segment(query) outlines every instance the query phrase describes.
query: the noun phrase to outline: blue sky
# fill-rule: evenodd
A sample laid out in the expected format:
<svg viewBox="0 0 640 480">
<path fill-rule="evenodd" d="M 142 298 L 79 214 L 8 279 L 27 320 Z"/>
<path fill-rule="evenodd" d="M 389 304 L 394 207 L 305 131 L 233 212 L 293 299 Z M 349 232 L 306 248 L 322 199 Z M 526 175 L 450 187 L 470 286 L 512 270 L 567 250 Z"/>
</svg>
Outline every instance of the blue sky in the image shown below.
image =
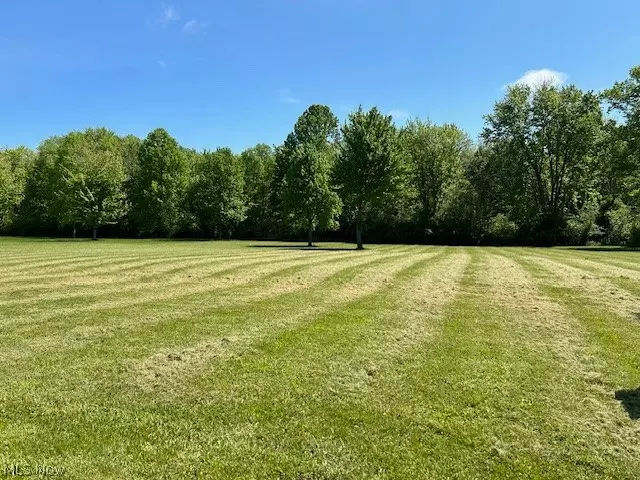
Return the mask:
<svg viewBox="0 0 640 480">
<path fill-rule="evenodd" d="M 201 149 L 227 145 L 237 151 L 261 142 L 280 144 L 299 115 L 310 103 L 327 103 L 341 119 L 360 104 L 366 107 L 376 105 L 402 123 L 409 114 L 439 122 L 456 122 L 475 138 L 482 128 L 482 117 L 503 94 L 504 85 L 520 80 L 536 82 L 541 77 L 574 83 L 582 88 L 600 90 L 625 77 L 632 65 L 640 63 L 640 2 L 633 0 L 606 2 L 591 0 L 518 1 L 334 0 L 135 1 L 5 0 L 0 9 L 0 146 L 35 145 L 48 136 L 101 125 L 123 134 L 132 133 L 142 137 L 155 127 L 164 126 L 185 146 Z"/>
</svg>

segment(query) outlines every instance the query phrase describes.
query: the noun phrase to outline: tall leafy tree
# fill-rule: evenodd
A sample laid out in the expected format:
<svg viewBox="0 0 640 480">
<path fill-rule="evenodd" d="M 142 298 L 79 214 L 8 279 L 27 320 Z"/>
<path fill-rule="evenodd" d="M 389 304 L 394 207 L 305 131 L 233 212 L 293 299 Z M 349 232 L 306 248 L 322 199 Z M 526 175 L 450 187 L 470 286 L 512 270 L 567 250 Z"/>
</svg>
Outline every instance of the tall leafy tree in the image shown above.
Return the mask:
<svg viewBox="0 0 640 480">
<path fill-rule="evenodd" d="M 58 162 L 58 153 L 63 137 L 51 137 L 41 142 L 37 150 L 37 154 L 27 173 L 23 201 L 20 209 L 21 225 L 29 232 L 36 232 L 40 233 L 56 229 L 58 225 L 56 209 L 58 197 L 58 193 L 62 187 L 62 179 L 56 166 Z"/>
<path fill-rule="evenodd" d="M 244 190 L 247 202 L 247 218 L 245 222 L 244 229 L 254 235 L 266 235 L 273 231 L 273 214 L 271 206 L 271 188 L 275 167 L 275 156 L 272 148 L 265 144 L 260 144 L 243 152 L 240 157 L 244 173 Z"/>
<path fill-rule="evenodd" d="M 24 193 L 28 170 L 31 166 L 35 155 L 31 150 L 25 147 L 20 147 L 13 149 L 8 149 L 0 150 L 0 230 L 9 230 L 15 228 L 18 221 L 19 213 L 19 209 L 24 197 Z"/>
<path fill-rule="evenodd" d="M 363 249 L 362 231 L 369 219 L 379 210 L 383 209 L 386 203 L 398 190 L 401 177 L 401 161 L 398 149 L 398 135 L 391 116 L 383 116 L 376 107 L 365 113 L 360 107 L 356 112 L 351 114 L 347 123 L 342 129 L 341 153 L 336 168 L 335 177 L 347 216 L 356 226 L 357 249 Z"/>
<path fill-rule="evenodd" d="M 189 198 L 190 205 L 200 231 L 216 238 L 223 236 L 229 237 L 236 226 L 246 218 L 246 204 L 243 190 L 244 182 L 242 165 L 238 157 L 234 155 L 230 149 L 223 148 L 212 152 L 205 152 L 194 167 L 194 179 L 190 187 Z"/>
<path fill-rule="evenodd" d="M 332 187 L 331 178 L 337 152 L 338 120 L 328 107 L 320 105 L 312 105 L 298 120 L 293 131 L 279 150 L 276 159 L 276 175 L 273 180 L 279 183 L 276 192 L 278 203 L 283 215 L 283 220 L 286 225 L 297 230 L 306 230 L 308 234 L 308 245 L 313 246 L 313 232 L 318 229 L 334 229 L 338 227 L 338 219 L 341 209 L 340 199 Z"/>
<path fill-rule="evenodd" d="M 466 133 L 454 125 L 450 124 L 440 126 L 418 120 L 410 120 L 402 130 L 400 137 L 402 150 L 409 167 L 410 183 L 415 191 L 419 203 L 421 223 L 429 230 L 434 228 L 434 218 L 440 207 L 450 184 L 458 179 L 462 173 L 463 165 L 468 162 L 473 153 L 471 140 Z"/>
<path fill-rule="evenodd" d="M 130 208 L 131 200 L 135 194 L 135 180 L 138 176 L 139 168 L 139 154 L 142 140 L 134 135 L 128 135 L 120 139 L 120 146 L 122 154 L 125 174 L 125 178 L 123 188 L 126 200 L 127 208 L 127 213 L 119 222 L 122 232 L 133 233 L 132 212 Z"/>
<path fill-rule="evenodd" d="M 102 129 L 90 129 L 84 132 L 73 132 L 64 137 L 59 145 L 53 168 L 53 177 L 57 186 L 53 203 L 53 214 L 60 226 L 72 226 L 74 230 L 78 227 L 92 229 L 92 238 L 96 241 L 99 226 L 117 223 L 124 214 L 126 209 L 124 188 L 125 174 L 124 157 L 119 138 L 112 131 Z"/>
<path fill-rule="evenodd" d="M 142 141 L 137 137 L 132 134 L 119 138 L 120 148 L 127 179 L 133 178 L 138 169 L 139 154 Z"/>
<path fill-rule="evenodd" d="M 483 213 L 482 205 L 477 191 L 467 177 L 463 175 L 455 175 L 452 181 L 447 183 L 435 217 L 435 225 L 437 225 L 437 235 L 440 240 L 453 243 L 466 243 L 477 244 L 483 239 L 487 227 Z"/>
<path fill-rule="evenodd" d="M 142 143 L 140 148 L 138 160 L 138 167 L 133 180 L 132 205 L 132 218 L 140 233 L 169 236 L 175 233 L 181 225 L 184 218 L 184 201 L 189 179 L 188 163 L 185 155 L 174 138 L 170 136 L 166 130 L 160 128 L 152 131 Z"/>
<path fill-rule="evenodd" d="M 629 78 L 620 82 L 616 82 L 612 88 L 607 90 L 603 93 L 603 97 L 608 101 L 612 109 L 616 110 L 623 116 L 629 139 L 640 144 L 640 137 L 636 136 L 640 128 L 640 65 L 632 68 L 629 73 Z"/>
<path fill-rule="evenodd" d="M 553 243 L 562 232 L 574 201 L 585 187 L 584 182 L 589 176 L 597 136 L 602 124 L 601 110 L 597 97 L 590 92 L 584 93 L 574 86 L 555 88 L 549 84 L 533 90 L 525 86 L 511 87 L 504 99 L 495 105 L 494 112 L 486 117 L 486 124 L 483 134 L 484 141 L 491 146 L 496 159 L 504 164 L 498 169 L 503 174 L 498 180 L 510 184 L 511 203 L 522 202 L 521 210 L 526 210 L 524 222 L 529 224 L 531 230 L 541 235 L 540 241 Z"/>
<path fill-rule="evenodd" d="M 609 129 L 608 155 L 603 156 L 608 159 L 610 178 L 615 179 L 621 199 L 625 203 L 629 205 L 640 214 L 640 66 L 636 66 L 630 70 L 629 78 L 621 82 L 616 82 L 614 86 L 603 93 L 603 97 L 609 104 L 610 110 L 615 111 L 621 118 L 622 122 L 618 124 L 611 122 Z"/>
</svg>

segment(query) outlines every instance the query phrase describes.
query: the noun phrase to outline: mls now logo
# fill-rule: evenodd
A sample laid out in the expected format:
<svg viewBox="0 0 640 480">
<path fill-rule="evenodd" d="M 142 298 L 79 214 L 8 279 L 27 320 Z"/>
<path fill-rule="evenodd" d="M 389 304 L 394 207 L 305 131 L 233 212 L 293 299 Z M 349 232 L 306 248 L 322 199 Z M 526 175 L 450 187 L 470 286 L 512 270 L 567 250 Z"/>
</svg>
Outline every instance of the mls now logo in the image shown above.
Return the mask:
<svg viewBox="0 0 640 480">
<path fill-rule="evenodd" d="M 27 464 L 4 464 L 2 472 L 5 477 L 25 477 L 32 476 L 49 477 L 62 476 L 65 472 L 64 467 L 41 464 L 37 464 L 33 465 Z"/>
</svg>

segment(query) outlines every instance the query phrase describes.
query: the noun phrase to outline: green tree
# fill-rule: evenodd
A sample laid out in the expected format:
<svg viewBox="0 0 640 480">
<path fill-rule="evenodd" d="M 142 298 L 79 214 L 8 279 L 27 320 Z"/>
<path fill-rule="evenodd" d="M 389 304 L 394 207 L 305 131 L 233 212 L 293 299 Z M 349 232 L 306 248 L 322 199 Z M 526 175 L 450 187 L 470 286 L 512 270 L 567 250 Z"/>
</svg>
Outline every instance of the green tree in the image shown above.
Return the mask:
<svg viewBox="0 0 640 480">
<path fill-rule="evenodd" d="M 297 230 L 306 230 L 308 234 L 308 245 L 313 247 L 313 232 L 319 229 L 334 229 L 338 227 L 338 219 L 341 209 L 340 199 L 331 186 L 331 177 L 337 153 L 338 121 L 329 108 L 321 105 L 312 105 L 298 120 L 294 129 L 276 155 L 276 178 L 279 183 L 276 193 L 278 197 L 278 205 L 281 209 L 285 225 Z"/>
<path fill-rule="evenodd" d="M 443 197 L 435 217 L 435 224 L 438 228 L 437 235 L 440 240 L 452 243 L 467 243 L 476 244 L 483 240 L 487 227 L 487 221 L 481 206 L 479 195 L 467 177 L 455 174 L 454 180 L 447 184 Z"/>
<path fill-rule="evenodd" d="M 574 86 L 559 88 L 545 85 L 534 90 L 524 86 L 511 87 L 504 99 L 495 105 L 494 112 L 486 117 L 486 124 L 483 134 L 484 141 L 490 146 L 494 159 L 503 164 L 493 170 L 502 173 L 496 180 L 510 186 L 502 190 L 509 194 L 511 205 L 521 202 L 520 211 L 529 218 L 523 219 L 541 241 L 554 243 L 564 228 L 576 196 L 587 188 L 585 182 L 593 171 L 592 160 L 602 121 L 602 114 L 598 100 L 591 92 L 584 93 Z"/>
<path fill-rule="evenodd" d="M 180 148 L 177 142 L 163 129 L 156 129 L 148 135 L 141 145 L 138 160 L 138 167 L 133 180 L 132 202 L 132 218 L 140 233 L 169 236 L 175 233 L 182 223 L 184 218 L 184 201 L 189 179 L 188 163 L 184 153 Z"/>
<path fill-rule="evenodd" d="M 132 217 L 133 213 L 130 207 L 131 200 L 135 194 L 135 180 L 138 176 L 139 168 L 139 154 L 142 140 L 134 135 L 128 135 L 120 138 L 120 145 L 123 161 L 125 174 L 125 178 L 123 186 L 127 207 L 127 214 L 121 219 L 119 223 L 122 230 L 128 232 L 133 233 L 133 224 Z"/>
<path fill-rule="evenodd" d="M 127 179 L 133 178 L 139 167 L 139 154 L 142 141 L 137 137 L 133 135 L 128 135 L 123 137 L 119 138 L 119 142 L 124 166 Z"/>
<path fill-rule="evenodd" d="M 24 193 L 24 199 L 20 208 L 20 224 L 29 232 L 36 232 L 41 233 L 52 230 L 58 227 L 56 207 L 58 197 L 57 192 L 62 188 L 61 179 L 56 168 L 59 147 L 64 137 L 51 137 L 41 142 L 37 150 L 37 155 L 27 171 Z"/>
<path fill-rule="evenodd" d="M 400 137 L 401 147 L 409 168 L 409 176 L 410 184 L 415 192 L 419 203 L 421 222 L 425 229 L 430 230 L 435 228 L 434 218 L 440 207 L 448 187 L 451 183 L 456 181 L 456 176 L 462 173 L 462 168 L 469 160 L 473 153 L 471 141 L 467 134 L 456 126 L 451 124 L 440 126 L 418 120 L 412 120 L 402 129 Z"/>
<path fill-rule="evenodd" d="M 609 104 L 609 110 L 617 113 L 621 118 L 621 123 L 610 122 L 607 147 L 609 155 L 604 155 L 610 181 L 615 181 L 617 197 L 630 207 L 634 213 L 640 215 L 640 65 L 631 69 L 629 78 L 621 82 L 617 82 L 612 88 L 605 91 L 602 96 Z"/>
<path fill-rule="evenodd" d="M 75 234 L 76 227 L 92 228 L 92 239 L 97 240 L 98 228 L 104 225 L 117 223 L 124 214 L 126 206 L 124 189 L 125 173 L 124 158 L 119 137 L 109 130 L 102 129 L 90 129 L 84 132 L 73 132 L 63 138 L 59 145 L 53 171 L 53 179 L 57 187 L 54 203 L 54 214 L 60 226 L 72 226 Z"/>
<path fill-rule="evenodd" d="M 342 129 L 341 153 L 336 168 L 335 176 L 347 217 L 356 227 L 357 249 L 363 249 L 362 231 L 369 219 L 385 207 L 390 198 L 397 194 L 402 176 L 400 156 L 398 152 L 398 135 L 391 116 L 383 116 L 376 107 L 366 113 L 360 108 L 350 115 L 348 122 Z"/>
<path fill-rule="evenodd" d="M 482 241 L 485 233 L 490 233 L 492 219 L 498 215 L 503 215 L 516 225 L 516 232 L 519 228 L 519 220 L 527 216 L 525 212 L 521 214 L 522 206 L 526 212 L 527 205 L 517 200 L 520 189 L 514 188 L 514 184 L 501 180 L 510 176 L 509 170 L 521 168 L 518 164 L 506 161 L 504 156 L 500 155 L 497 148 L 492 144 L 481 143 L 465 169 L 465 177 L 469 182 L 470 188 L 475 192 L 474 205 L 478 233 L 477 240 Z"/>
<path fill-rule="evenodd" d="M 8 231 L 13 229 L 17 226 L 19 218 L 20 207 L 24 198 L 26 182 L 29 170 L 32 166 L 35 156 L 33 151 L 25 147 L 19 147 L 17 148 L 0 150 L 0 230 Z"/>
<path fill-rule="evenodd" d="M 275 156 L 272 148 L 265 144 L 260 144 L 243 152 L 240 157 L 244 172 L 244 190 L 247 201 L 248 210 L 244 228 L 254 235 L 264 236 L 272 232 L 273 226 L 273 216 L 271 206 L 271 187 L 275 169 Z"/>
<path fill-rule="evenodd" d="M 624 119 L 626 129 L 628 133 L 628 139 L 640 144 L 640 138 L 636 135 L 640 129 L 640 64 L 631 69 L 629 73 L 629 78 L 621 82 L 616 82 L 612 88 L 607 90 L 603 93 L 603 97 L 609 104 L 612 110 L 619 112 Z"/>
<path fill-rule="evenodd" d="M 230 149 L 223 148 L 212 152 L 205 152 L 194 168 L 194 179 L 191 185 L 189 195 L 189 202 L 197 224 L 201 231 L 216 238 L 223 236 L 230 236 L 234 228 L 246 218 L 246 204 L 243 192 L 244 181 L 242 164 Z"/>
</svg>

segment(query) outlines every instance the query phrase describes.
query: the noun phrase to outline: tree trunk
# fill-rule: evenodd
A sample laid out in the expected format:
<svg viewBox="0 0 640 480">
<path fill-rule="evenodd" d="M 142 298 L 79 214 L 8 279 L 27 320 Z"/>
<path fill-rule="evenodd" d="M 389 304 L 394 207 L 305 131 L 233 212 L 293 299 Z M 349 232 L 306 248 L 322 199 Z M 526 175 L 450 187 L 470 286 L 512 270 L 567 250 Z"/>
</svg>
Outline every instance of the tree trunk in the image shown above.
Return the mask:
<svg viewBox="0 0 640 480">
<path fill-rule="evenodd" d="M 96 241 L 98 239 L 97 234 L 98 228 L 97 226 L 93 226 L 92 233 L 92 240 Z"/>
<path fill-rule="evenodd" d="M 76 226 L 74 225 L 73 227 L 72 238 L 75 239 L 76 239 Z"/>
<path fill-rule="evenodd" d="M 356 227 L 356 236 L 357 246 L 357 250 L 362 250 L 364 249 L 362 241 L 362 235 L 360 222 L 357 222 Z"/>
<path fill-rule="evenodd" d="M 308 247 L 313 247 L 313 230 L 310 228 L 309 227 L 308 234 Z"/>
</svg>

